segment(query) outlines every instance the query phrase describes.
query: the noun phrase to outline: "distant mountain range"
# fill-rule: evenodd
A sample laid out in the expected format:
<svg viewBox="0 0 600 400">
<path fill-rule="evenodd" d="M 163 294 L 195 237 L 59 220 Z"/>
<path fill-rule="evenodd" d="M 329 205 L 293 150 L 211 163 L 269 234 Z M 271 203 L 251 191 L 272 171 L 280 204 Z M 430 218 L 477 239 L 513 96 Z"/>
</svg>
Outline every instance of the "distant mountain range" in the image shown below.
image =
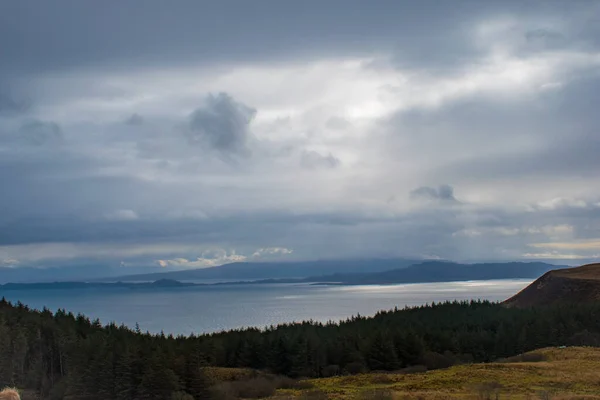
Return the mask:
<svg viewBox="0 0 600 400">
<path fill-rule="evenodd" d="M 153 274 L 135 275 L 119 278 L 117 282 L 100 281 L 90 282 L 19 283 L 10 283 L 0 286 L 0 290 L 61 289 L 103 288 L 113 287 L 134 289 L 143 288 L 151 289 L 156 288 L 191 286 L 222 285 L 227 284 L 250 285 L 281 283 L 308 283 L 318 285 L 354 285 L 441 282 L 502 279 L 533 279 L 552 270 L 560 271 L 568 266 L 560 266 L 539 262 L 528 262 L 461 264 L 457 263 L 436 261 L 428 261 L 401 268 L 369 273 L 340 273 L 311 276 L 303 278 L 240 279 L 234 282 L 224 282 L 211 284 L 190 282 L 198 279 L 199 273 L 211 270 L 195 270 Z M 211 275 L 212 279 L 217 276 L 237 276 L 232 274 L 249 266 L 242 264 L 231 264 L 227 266 L 217 267 L 213 270 L 224 270 L 223 275 Z M 377 267 L 381 267 L 386 264 L 382 262 Z M 207 279 L 205 274 L 201 274 L 202 278 Z M 313 262 L 307 264 L 314 267 Z M 299 266 L 294 262 L 295 268 Z"/>
<path fill-rule="evenodd" d="M 317 276 L 334 274 L 373 273 L 404 268 L 423 261 L 421 260 L 394 258 L 396 259 L 363 259 L 341 260 L 326 260 L 291 262 L 237 262 L 209 268 L 141 274 L 136 274 L 114 277 L 108 277 L 99 281 L 154 281 L 160 279 L 171 279 L 181 281 L 251 280 L 295 278 L 305 278 L 311 276 Z"/>
<path fill-rule="evenodd" d="M 330 274 L 342 272 L 358 273 L 363 272 L 375 272 L 408 266 L 423 260 L 395 258 L 391 259 L 365 259 L 308 261 L 298 262 L 242 262 L 227 264 L 215 267 L 182 271 L 181 268 L 150 266 L 120 266 L 116 265 L 108 266 L 100 263 L 74 264 L 61 266 L 39 267 L 0 267 L 0 283 L 25 283 L 67 281 L 114 281 L 119 280 L 152 281 L 164 278 L 172 279 L 169 274 L 175 272 L 185 272 L 181 274 L 176 274 L 174 279 L 190 281 L 246 280 L 253 279 L 284 278 L 299 278 L 313 275 Z"/>
<path fill-rule="evenodd" d="M 550 270 L 558 268 L 564 268 L 568 266 L 560 266 L 539 262 L 480 263 L 472 264 L 464 264 L 436 261 L 427 261 L 406 268 L 366 274 L 334 274 L 326 276 L 307 277 L 304 281 L 337 283 L 346 285 L 369 284 L 407 283 L 424 282 L 439 282 L 500 279 L 522 279 L 535 278 Z"/>
<path fill-rule="evenodd" d="M 505 305 L 511 307 L 528 307 L 552 304 L 556 302 L 569 302 L 576 303 L 600 301 L 600 263 L 595 263 L 573 268 L 552 270 L 544 274 L 531 284 L 514 296 L 504 302 Z"/>
<path fill-rule="evenodd" d="M 568 267 L 539 262 L 519 262 L 463 264 L 444 261 L 422 261 L 418 262 L 406 260 L 366 260 L 364 261 L 320 261 L 297 263 L 236 263 L 213 268 L 126 276 L 117 278 L 121 281 L 154 281 L 158 279 L 171 279 L 181 281 L 199 281 L 213 279 L 253 280 L 257 283 L 298 283 L 303 282 L 352 285 L 361 284 L 374 284 L 436 282 L 476 280 L 534 278 L 552 269 Z"/>
<path fill-rule="evenodd" d="M 182 287 L 199 286 L 198 284 L 175 281 L 173 280 L 163 279 L 158 281 L 141 283 L 121 282 L 108 283 L 96 282 L 53 282 L 31 283 L 8 283 L 0 285 L 0 290 L 39 290 L 58 289 L 62 290 L 79 289 L 98 289 L 115 288 L 138 289 L 145 289 Z"/>
<path fill-rule="evenodd" d="M 133 267 L 108 266 L 100 264 L 84 264 L 80 265 L 73 265 L 44 267 L 0 267 L 0 283 L 6 283 L 10 282 L 15 283 L 52 282 L 59 281 L 86 281 L 122 275 L 124 275 L 125 270 L 127 274 L 135 274 L 164 271 L 163 267 Z"/>
</svg>

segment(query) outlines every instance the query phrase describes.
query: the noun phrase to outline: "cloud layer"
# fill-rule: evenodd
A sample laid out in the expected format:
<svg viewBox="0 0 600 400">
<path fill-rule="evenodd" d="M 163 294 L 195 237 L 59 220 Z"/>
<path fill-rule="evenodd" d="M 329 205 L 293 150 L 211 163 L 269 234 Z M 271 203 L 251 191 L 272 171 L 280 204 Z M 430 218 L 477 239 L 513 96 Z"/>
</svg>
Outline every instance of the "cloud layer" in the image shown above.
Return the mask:
<svg viewBox="0 0 600 400">
<path fill-rule="evenodd" d="M 595 183 L 600 164 L 600 118 L 596 109 L 600 99 L 600 30 L 594 17 L 600 10 L 594 2 L 531 1 L 384 2 L 303 2 L 296 4 L 277 2 L 201 4 L 185 0 L 172 3 L 153 0 L 101 6 L 59 0 L 50 5 L 26 0 L 0 4 L 0 187 L 0 265 L 12 267 L 94 262 L 113 265 L 207 267 L 233 261 L 365 257 L 435 257 L 461 260 L 538 259 L 590 260 L 600 255 L 600 190 Z"/>
</svg>

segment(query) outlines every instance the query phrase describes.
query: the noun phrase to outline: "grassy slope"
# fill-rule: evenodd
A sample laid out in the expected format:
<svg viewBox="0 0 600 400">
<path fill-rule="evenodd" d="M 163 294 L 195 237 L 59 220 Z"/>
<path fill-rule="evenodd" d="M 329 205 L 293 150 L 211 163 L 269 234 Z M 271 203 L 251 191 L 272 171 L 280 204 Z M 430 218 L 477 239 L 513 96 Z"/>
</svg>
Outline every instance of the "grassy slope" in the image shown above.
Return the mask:
<svg viewBox="0 0 600 400">
<path fill-rule="evenodd" d="M 528 307 L 553 303 L 560 301 L 581 302 L 600 301 L 600 263 L 595 263 L 573 268 L 553 270 L 545 274 L 521 291 L 504 302 L 505 306 L 518 307 Z"/>
<path fill-rule="evenodd" d="M 478 364 L 462 365 L 446 369 L 414 374 L 380 374 L 374 373 L 351 376 L 317 379 L 310 380 L 314 388 L 326 393 L 328 399 L 359 399 L 373 397 L 369 392 L 379 388 L 392 389 L 394 399 L 464 399 L 487 398 L 483 387 L 488 387 L 489 383 L 501 384 L 499 399 L 534 399 L 541 398 L 564 399 L 600 399 L 600 348 L 573 347 L 561 349 L 550 348 L 538 350 L 531 353 L 542 353 L 546 361 Z M 280 390 L 276 398 L 287 398 L 302 397 L 303 390 Z"/>
</svg>

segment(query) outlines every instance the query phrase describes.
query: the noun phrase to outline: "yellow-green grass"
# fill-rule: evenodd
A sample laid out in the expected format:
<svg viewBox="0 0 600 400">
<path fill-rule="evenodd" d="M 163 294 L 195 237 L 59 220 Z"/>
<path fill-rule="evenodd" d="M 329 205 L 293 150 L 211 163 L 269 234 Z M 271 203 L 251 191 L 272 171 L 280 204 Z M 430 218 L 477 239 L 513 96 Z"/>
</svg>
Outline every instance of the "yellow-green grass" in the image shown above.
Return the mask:
<svg viewBox="0 0 600 400">
<path fill-rule="evenodd" d="M 412 374 L 392 373 L 374 373 L 308 380 L 315 390 L 322 392 L 330 399 L 368 399 L 375 390 L 384 389 L 391 392 L 391 399 L 459 399 L 496 398 L 496 391 L 501 399 L 600 399 L 600 348 L 571 347 L 569 348 L 549 348 L 537 350 L 531 353 L 542 354 L 544 361 L 532 362 L 510 362 L 460 365 L 445 369 Z M 280 390 L 274 398 L 303 398 L 309 390 Z"/>
</svg>

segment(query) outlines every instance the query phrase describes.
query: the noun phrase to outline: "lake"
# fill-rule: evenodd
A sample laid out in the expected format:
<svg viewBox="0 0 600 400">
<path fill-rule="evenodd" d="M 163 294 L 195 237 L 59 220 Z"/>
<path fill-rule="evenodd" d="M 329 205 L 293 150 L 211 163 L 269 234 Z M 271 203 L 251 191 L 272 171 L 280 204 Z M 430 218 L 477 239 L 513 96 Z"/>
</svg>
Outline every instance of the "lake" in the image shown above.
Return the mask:
<svg viewBox="0 0 600 400">
<path fill-rule="evenodd" d="M 57 290 L 15 290 L 0 292 L 2 296 L 13 302 L 19 301 L 33 308 L 40 309 L 45 306 L 53 311 L 63 308 L 74 313 L 81 313 L 93 319 L 98 318 L 103 323 L 114 322 L 132 327 L 137 323 L 145 331 L 178 334 L 203 333 L 251 326 L 262 327 L 280 323 L 307 320 L 326 322 L 330 320 L 338 321 L 358 314 L 366 316 L 373 315 L 378 311 L 449 300 L 485 299 L 495 301 L 504 300 L 528 285 L 532 280 L 493 280 L 483 281 L 389 285 L 337 286 L 317 286 L 302 284 L 230 285 L 143 289 L 88 289 L 63 291 Z"/>
</svg>

